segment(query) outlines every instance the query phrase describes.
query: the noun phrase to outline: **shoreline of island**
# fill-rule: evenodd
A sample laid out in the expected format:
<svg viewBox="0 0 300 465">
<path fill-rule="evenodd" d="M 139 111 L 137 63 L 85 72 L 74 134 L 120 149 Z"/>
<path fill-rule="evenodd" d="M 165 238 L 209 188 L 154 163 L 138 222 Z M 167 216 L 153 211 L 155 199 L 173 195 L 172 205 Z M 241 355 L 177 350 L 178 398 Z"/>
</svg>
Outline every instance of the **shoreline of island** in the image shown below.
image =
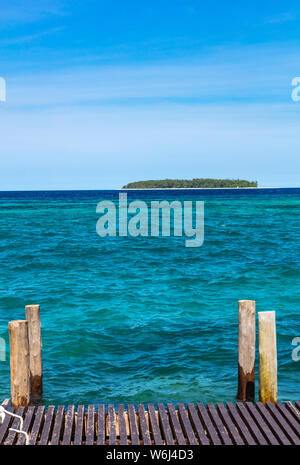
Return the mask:
<svg viewBox="0 0 300 465">
<path fill-rule="evenodd" d="M 209 189 L 213 188 L 217 189 L 234 188 L 240 189 L 241 188 L 258 188 L 258 181 L 251 181 L 243 179 L 213 178 L 202 178 L 182 179 L 166 178 L 164 179 L 152 179 L 142 180 L 130 182 L 122 186 L 122 189 L 187 189 L 191 188 L 198 189 L 204 188 Z"/>
<path fill-rule="evenodd" d="M 219 187 L 190 187 L 184 188 L 186 187 L 180 188 L 176 187 L 172 188 L 162 188 L 164 187 L 156 188 L 124 188 L 126 187 L 119 189 L 116 190 L 125 191 L 130 190 L 134 191 L 139 190 L 145 190 L 149 191 L 150 190 L 180 190 L 178 191 L 187 190 L 245 190 L 272 189 L 282 189 L 278 187 L 240 187 L 242 188 L 236 187 L 223 187 L 225 188 Z M 110 190 L 108 189 L 103 189 L 106 190 Z M 287 187 L 287 189 L 291 189 L 289 188 Z"/>
</svg>

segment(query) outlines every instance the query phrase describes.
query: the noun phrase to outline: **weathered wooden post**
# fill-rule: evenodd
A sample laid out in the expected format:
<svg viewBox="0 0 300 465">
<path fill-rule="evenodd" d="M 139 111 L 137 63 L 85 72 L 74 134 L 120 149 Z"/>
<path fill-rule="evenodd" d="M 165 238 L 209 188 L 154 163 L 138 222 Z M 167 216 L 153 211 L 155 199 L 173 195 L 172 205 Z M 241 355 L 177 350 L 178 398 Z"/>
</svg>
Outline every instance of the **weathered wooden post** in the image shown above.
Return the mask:
<svg viewBox="0 0 300 465">
<path fill-rule="evenodd" d="M 256 339 L 255 320 L 255 301 L 245 300 L 238 301 L 238 319 L 239 323 L 238 346 L 238 386 L 237 399 L 244 401 L 248 400 L 253 401 L 255 397 L 255 343 Z"/>
<path fill-rule="evenodd" d="M 41 397 L 42 393 L 42 381 L 43 377 L 42 372 L 42 347 L 41 330 L 40 309 L 40 305 L 27 305 L 25 308 L 26 314 L 26 318 L 28 322 L 29 355 L 30 376 L 31 396 L 36 398 Z"/>
<path fill-rule="evenodd" d="M 28 406 L 30 399 L 30 379 L 29 356 L 28 325 L 27 320 L 16 320 L 8 323 L 10 347 L 10 359 L 11 381 L 11 402 L 14 407 Z"/>
<path fill-rule="evenodd" d="M 259 399 L 264 404 L 267 402 L 271 402 L 276 403 L 278 398 L 277 377 L 277 354 L 276 331 L 275 311 L 269 311 L 267 312 L 258 312 L 259 332 Z"/>
</svg>

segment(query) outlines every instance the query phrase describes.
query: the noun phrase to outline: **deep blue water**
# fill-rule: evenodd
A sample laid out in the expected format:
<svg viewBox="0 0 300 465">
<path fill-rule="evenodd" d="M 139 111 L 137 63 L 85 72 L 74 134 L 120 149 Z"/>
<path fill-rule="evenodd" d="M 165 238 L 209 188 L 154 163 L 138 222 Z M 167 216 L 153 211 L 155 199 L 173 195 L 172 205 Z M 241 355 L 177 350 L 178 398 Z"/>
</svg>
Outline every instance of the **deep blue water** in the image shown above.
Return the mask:
<svg viewBox="0 0 300 465">
<path fill-rule="evenodd" d="M 128 200 L 203 200 L 205 204 L 205 241 L 201 248 L 185 248 L 183 237 L 99 237 L 96 233 L 97 203 L 105 198 L 117 202 L 120 191 L 0 192 L 0 336 L 6 340 L 6 361 L 0 361 L 0 398 L 9 397 L 9 356 L 7 323 L 12 319 L 23 319 L 25 304 L 41 304 L 43 338 L 44 394 L 46 403 L 65 404 L 70 403 L 152 401 L 229 401 L 235 399 L 237 384 L 237 300 L 252 299 L 257 301 L 257 311 L 276 310 L 278 347 L 279 399 L 300 399 L 300 363 L 291 359 L 293 337 L 300 336 L 300 189 L 253 189 L 248 190 L 182 190 L 128 191 Z"/>
</svg>

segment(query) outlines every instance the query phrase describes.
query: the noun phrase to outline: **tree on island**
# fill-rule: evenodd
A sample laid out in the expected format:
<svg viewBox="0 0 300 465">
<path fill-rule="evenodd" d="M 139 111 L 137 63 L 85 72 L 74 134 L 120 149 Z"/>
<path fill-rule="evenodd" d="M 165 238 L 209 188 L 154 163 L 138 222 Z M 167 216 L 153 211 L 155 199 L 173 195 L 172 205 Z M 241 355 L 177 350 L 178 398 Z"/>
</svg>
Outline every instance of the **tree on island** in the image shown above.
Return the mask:
<svg viewBox="0 0 300 465">
<path fill-rule="evenodd" d="M 257 188 L 258 186 L 257 181 L 251 181 L 236 179 L 223 179 L 201 178 L 195 178 L 191 180 L 170 179 L 158 180 L 152 180 L 140 181 L 129 183 L 122 188 L 125 189 L 147 189 L 162 188 L 160 189 L 169 188 L 235 188 Z"/>
</svg>

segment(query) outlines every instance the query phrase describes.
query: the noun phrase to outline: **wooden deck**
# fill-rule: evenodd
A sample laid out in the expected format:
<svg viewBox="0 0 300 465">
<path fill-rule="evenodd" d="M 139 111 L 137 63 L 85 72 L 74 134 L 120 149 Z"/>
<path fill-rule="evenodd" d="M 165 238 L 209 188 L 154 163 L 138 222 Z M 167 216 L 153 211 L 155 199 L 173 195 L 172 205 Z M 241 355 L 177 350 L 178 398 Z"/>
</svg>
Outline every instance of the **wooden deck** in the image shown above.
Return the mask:
<svg viewBox="0 0 300 465">
<path fill-rule="evenodd" d="M 44 406 L 21 408 L 16 412 L 24 418 L 24 429 L 29 435 L 31 445 L 234 445 L 300 445 L 300 402 L 289 402 L 273 404 L 269 403 L 264 406 L 260 403 L 241 402 L 233 403 L 229 402 L 213 404 L 193 403 L 135 405 L 129 404 L 126 409 L 122 403 L 117 408 L 113 405 L 89 405 L 86 409 L 82 404 L 77 407 L 71 405 L 64 407 Z M 0 445 L 22 445 L 25 441 L 24 436 L 9 430 L 10 427 L 19 429 L 19 420 L 6 415 L 5 419 L 0 428 Z M 13 413 L 14 409 L 4 401 L 5 408 Z"/>
</svg>

